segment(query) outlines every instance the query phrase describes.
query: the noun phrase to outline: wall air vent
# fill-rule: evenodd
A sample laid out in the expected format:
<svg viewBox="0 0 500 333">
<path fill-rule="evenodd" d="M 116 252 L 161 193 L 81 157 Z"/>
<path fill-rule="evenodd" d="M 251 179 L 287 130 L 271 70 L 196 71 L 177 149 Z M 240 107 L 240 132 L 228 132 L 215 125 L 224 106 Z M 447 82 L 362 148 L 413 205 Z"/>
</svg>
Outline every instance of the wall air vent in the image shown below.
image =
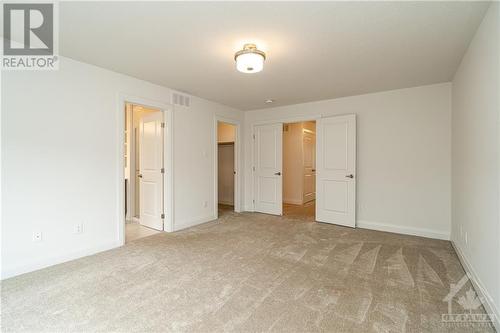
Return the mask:
<svg viewBox="0 0 500 333">
<path fill-rule="evenodd" d="M 173 93 L 173 103 L 174 105 L 178 105 L 186 107 L 189 107 L 190 105 L 190 97 L 188 96 L 177 93 Z"/>
</svg>

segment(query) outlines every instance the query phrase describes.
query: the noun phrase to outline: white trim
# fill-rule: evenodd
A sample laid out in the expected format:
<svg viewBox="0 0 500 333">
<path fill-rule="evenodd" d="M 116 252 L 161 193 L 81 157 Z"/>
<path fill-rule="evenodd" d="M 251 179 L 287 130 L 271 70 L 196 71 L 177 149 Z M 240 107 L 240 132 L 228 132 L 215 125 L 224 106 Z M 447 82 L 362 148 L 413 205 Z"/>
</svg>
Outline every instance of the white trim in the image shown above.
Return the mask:
<svg viewBox="0 0 500 333">
<path fill-rule="evenodd" d="M 255 212 L 255 175 L 252 168 L 255 164 L 255 142 L 253 138 L 255 134 L 255 127 L 259 125 L 271 124 L 276 123 L 280 123 L 284 124 L 291 123 L 311 121 L 317 121 L 322 118 L 326 117 L 330 117 L 334 115 L 314 114 L 312 115 L 306 115 L 294 117 L 287 117 L 265 120 L 261 120 L 250 123 L 251 133 L 250 132 L 251 148 L 251 164 L 250 169 L 252 182 L 251 191 L 251 195 L 252 201 L 249 206 L 245 204 L 245 211 L 251 212 Z M 333 116 L 341 116 L 350 115 L 353 113 L 342 113 Z M 356 157 L 358 153 L 357 144 L 358 140 L 356 140 Z M 356 113 L 353 114 L 357 117 Z M 358 184 L 356 181 L 356 187 Z M 357 195 L 356 198 L 357 201 Z M 356 224 L 357 227 L 357 221 Z"/>
<path fill-rule="evenodd" d="M 75 251 L 65 254 L 66 255 L 55 256 L 36 263 L 32 263 L 11 268 L 7 270 L 2 271 L 1 280 L 5 279 L 26 273 L 32 272 L 38 270 L 55 265 L 95 254 L 101 252 L 122 246 L 115 241 L 110 243 L 110 242 L 101 244 L 101 245 L 90 248 Z"/>
<path fill-rule="evenodd" d="M 118 223 L 117 230 L 117 241 L 119 245 L 125 245 L 125 225 L 124 202 L 125 198 L 124 183 L 124 155 L 125 111 L 125 106 L 126 102 L 162 110 L 165 122 L 165 137 L 164 148 L 167 152 L 164 156 L 164 164 L 166 171 L 164 179 L 164 204 L 166 216 L 164 222 L 164 231 L 171 232 L 174 230 L 173 193 L 173 175 L 174 171 L 173 166 L 173 150 L 174 146 L 173 125 L 173 109 L 172 105 L 162 102 L 122 93 L 118 93 L 117 118 L 118 122 L 117 131 L 118 156 L 117 171 L 117 208 L 117 219 Z"/>
<path fill-rule="evenodd" d="M 371 221 L 361 220 L 357 220 L 356 227 L 366 229 L 381 231 L 396 233 L 401 234 L 417 236 L 430 238 L 444 240 L 449 240 L 450 236 L 449 232 L 428 229 L 422 228 L 418 228 L 402 226 Z"/>
<path fill-rule="evenodd" d="M 255 127 L 261 125 L 281 123 L 282 124 L 302 122 L 311 121 L 316 121 L 321 118 L 322 118 L 322 114 L 317 114 L 313 115 L 303 116 L 283 118 L 268 120 L 255 121 L 250 124 L 251 131 L 250 135 L 251 147 L 251 164 L 250 168 L 252 183 L 251 190 L 251 194 L 252 202 L 250 208 L 247 205 L 245 211 L 251 212 L 255 212 L 255 186 L 256 180 L 255 173 L 253 169 L 255 165 L 255 139 L 254 141 L 255 133 Z M 283 151 L 282 154 L 283 157 Z"/>
<path fill-rule="evenodd" d="M 241 162 L 241 121 L 235 119 L 223 117 L 216 114 L 214 115 L 213 130 L 213 151 L 214 153 L 213 158 L 214 192 L 214 215 L 216 220 L 218 217 L 218 122 L 224 122 L 235 126 L 235 140 L 234 145 L 235 149 L 234 164 L 236 175 L 234 178 L 234 208 L 235 212 L 241 212 L 241 194 L 242 174 L 240 165 L 244 165 Z"/>
<path fill-rule="evenodd" d="M 494 314 L 495 318 L 493 323 L 497 332 L 500 332 L 500 312 L 494 303 L 493 299 L 484 286 L 479 277 L 476 273 L 471 264 L 465 255 L 465 253 L 461 251 L 460 247 L 452 240 L 451 243 L 458 257 L 474 288 L 476 292 L 480 298 L 482 297 L 485 301 L 483 304 L 487 313 L 490 314 Z"/>
<path fill-rule="evenodd" d="M 163 157 L 164 159 L 163 164 L 165 169 L 164 180 L 164 209 L 165 213 L 164 226 L 164 231 L 169 232 L 173 232 L 175 223 L 174 218 L 174 161 L 173 163 L 174 155 L 174 114 L 172 106 L 167 106 L 168 109 L 164 109 L 164 120 L 165 124 L 164 133 L 164 152 Z"/>
<path fill-rule="evenodd" d="M 213 221 L 217 219 L 217 216 L 213 215 L 202 217 L 191 219 L 176 223 L 176 228 L 178 229 L 175 229 L 176 232 L 181 230 L 200 225 L 201 224 Z"/>
<path fill-rule="evenodd" d="M 315 114 L 317 115 L 299 116 L 295 117 L 281 118 L 269 120 L 264 120 L 256 121 L 251 124 L 252 127 L 259 125 L 271 124 L 276 123 L 294 123 L 310 121 L 315 121 L 323 117 L 322 116 L 321 114 Z"/>
<path fill-rule="evenodd" d="M 249 204 L 251 205 L 245 205 L 245 212 L 254 212 L 254 210 L 253 203 Z"/>
</svg>

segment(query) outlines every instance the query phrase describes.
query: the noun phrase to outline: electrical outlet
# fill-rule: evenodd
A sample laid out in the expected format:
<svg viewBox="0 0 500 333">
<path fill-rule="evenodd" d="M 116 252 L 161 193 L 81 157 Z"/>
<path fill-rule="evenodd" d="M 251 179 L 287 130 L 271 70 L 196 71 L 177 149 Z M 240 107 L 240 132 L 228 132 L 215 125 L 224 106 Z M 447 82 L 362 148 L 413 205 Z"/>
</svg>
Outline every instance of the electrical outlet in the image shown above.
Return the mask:
<svg viewBox="0 0 500 333">
<path fill-rule="evenodd" d="M 33 232 L 33 241 L 36 242 L 41 242 L 42 240 L 42 232 L 40 231 L 37 231 Z"/>
<path fill-rule="evenodd" d="M 208 205 L 208 202 L 206 201 L 203 202 L 203 206 L 205 209 Z"/>
<path fill-rule="evenodd" d="M 75 225 L 74 233 L 76 234 L 80 234 L 83 233 L 83 223 L 79 223 Z"/>
</svg>

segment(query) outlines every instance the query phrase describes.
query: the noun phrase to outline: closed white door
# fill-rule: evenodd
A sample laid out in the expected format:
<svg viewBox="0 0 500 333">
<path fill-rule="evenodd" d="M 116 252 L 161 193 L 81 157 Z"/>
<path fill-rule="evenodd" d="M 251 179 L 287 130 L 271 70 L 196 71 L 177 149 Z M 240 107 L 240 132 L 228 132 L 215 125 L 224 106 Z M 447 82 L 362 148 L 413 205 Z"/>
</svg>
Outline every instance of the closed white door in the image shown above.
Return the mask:
<svg viewBox="0 0 500 333">
<path fill-rule="evenodd" d="M 276 124 L 255 126 L 254 131 L 255 135 L 254 140 L 255 151 L 254 156 L 254 189 L 255 211 L 265 213 L 277 215 L 282 215 L 282 123 Z"/>
<path fill-rule="evenodd" d="M 163 175 L 162 171 L 163 165 L 163 130 L 162 128 L 163 116 L 162 112 L 153 112 L 155 113 L 146 114 L 141 118 L 140 125 L 140 171 L 139 175 L 140 193 L 140 223 L 145 226 L 159 230 L 163 230 Z"/>
<path fill-rule="evenodd" d="M 316 142 L 317 146 L 316 201 L 316 221 L 352 227 L 355 227 L 356 187 L 356 120 L 355 115 L 347 115 L 327 118 L 322 118 L 317 121 Z"/>
<path fill-rule="evenodd" d="M 315 148 L 315 142 L 316 140 L 315 133 L 309 132 L 304 132 L 303 135 L 303 184 L 304 184 L 303 191 L 303 202 L 306 203 L 311 201 L 315 199 L 316 191 L 316 174 L 315 157 L 316 153 Z"/>
</svg>

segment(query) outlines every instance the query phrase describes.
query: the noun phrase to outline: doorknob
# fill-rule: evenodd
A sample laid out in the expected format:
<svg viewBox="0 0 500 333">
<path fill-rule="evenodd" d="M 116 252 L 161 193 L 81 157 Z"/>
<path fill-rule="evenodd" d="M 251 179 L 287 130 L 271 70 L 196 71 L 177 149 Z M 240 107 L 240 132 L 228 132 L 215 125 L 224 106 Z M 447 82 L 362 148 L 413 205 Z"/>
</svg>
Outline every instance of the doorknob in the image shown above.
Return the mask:
<svg viewBox="0 0 500 333">
<path fill-rule="evenodd" d="M 141 178 L 144 176 L 141 174 L 139 174 L 138 177 Z"/>
<path fill-rule="evenodd" d="M 352 174 L 344 176 L 347 178 L 352 178 L 350 179 L 354 178 L 354 175 Z"/>
<path fill-rule="evenodd" d="M 281 174 L 281 172 L 277 172 L 273 175 L 277 175 L 280 176 Z"/>
</svg>

